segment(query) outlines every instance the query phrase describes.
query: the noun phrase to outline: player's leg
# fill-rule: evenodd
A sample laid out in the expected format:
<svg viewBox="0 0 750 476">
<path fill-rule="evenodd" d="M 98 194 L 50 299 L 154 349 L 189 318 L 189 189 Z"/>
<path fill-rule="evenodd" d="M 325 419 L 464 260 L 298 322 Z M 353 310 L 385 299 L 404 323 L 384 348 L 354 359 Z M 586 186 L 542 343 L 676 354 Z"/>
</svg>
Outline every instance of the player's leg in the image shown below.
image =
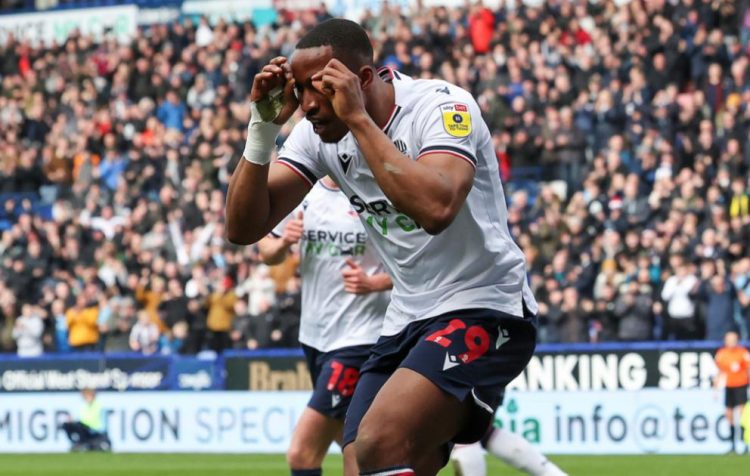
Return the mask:
<svg viewBox="0 0 750 476">
<path fill-rule="evenodd" d="M 567 476 L 564 472 L 548 459 L 521 436 L 500 428 L 492 427 L 482 443 L 489 453 L 511 466 L 532 476 Z"/>
<path fill-rule="evenodd" d="M 745 443 L 745 433 L 747 430 L 743 424 L 743 420 L 744 410 L 748 400 L 747 396 L 748 386 L 743 386 L 736 389 L 735 409 L 737 417 L 737 427 L 739 430 L 739 436 L 740 448 L 744 454 L 748 449 Z"/>
<path fill-rule="evenodd" d="M 357 459 L 363 474 L 391 468 L 404 468 L 404 474 L 414 471 L 421 475 L 435 474 L 447 461 L 449 442 L 470 443 L 479 440 L 489 426 L 504 387 L 522 371 L 532 354 L 535 344 L 535 328 L 531 319 L 518 319 L 496 311 L 470 310 L 451 313 L 425 322 L 412 323 L 404 332 L 408 337 L 402 343 L 410 348 L 400 367 L 385 383 L 362 419 L 356 441 Z"/>
<path fill-rule="evenodd" d="M 303 349 L 313 384 L 313 391 L 311 397 L 296 426 L 287 453 L 287 460 L 292 476 L 315 476 L 321 474 L 321 464 L 332 442 L 340 439 L 343 427 L 343 420 L 348 399 L 342 399 L 340 395 L 334 393 L 335 389 L 329 387 L 329 382 L 341 372 L 335 373 L 335 369 L 345 366 L 336 359 L 336 352 L 328 353 L 321 352 L 314 348 L 304 345 Z"/>
<path fill-rule="evenodd" d="M 342 348 L 326 353 L 322 353 L 305 346 L 305 354 L 315 383 L 312 396 L 296 430 L 288 454 L 289 465 L 292 470 L 302 469 L 319 471 L 298 474 L 312 475 L 319 474 L 321 464 L 330 445 L 334 440 L 342 446 L 344 420 L 359 380 L 360 369 L 369 356 L 371 346 L 363 345 Z M 345 465 L 356 468 L 356 461 L 345 458 Z"/>
<path fill-rule="evenodd" d="M 355 445 L 349 444 L 344 446 L 342 451 L 343 455 L 344 472 L 344 476 L 358 476 L 359 472 L 356 460 L 356 454 Z"/>
<path fill-rule="evenodd" d="M 730 432 L 730 438 L 731 446 L 730 451 L 734 452 L 735 448 L 735 444 L 736 434 L 734 420 L 734 407 L 725 407 L 725 417 L 729 426 Z"/>
<path fill-rule="evenodd" d="M 355 445 L 358 465 L 362 474 L 376 474 L 380 471 L 402 469 L 404 474 L 411 472 L 421 475 L 435 474 L 445 464 L 447 448 L 445 444 L 465 427 L 472 413 L 471 403 L 467 400 L 463 402 L 443 391 L 428 379 L 415 371 L 407 368 L 399 368 L 388 380 L 377 395 L 359 426 Z"/>
<path fill-rule="evenodd" d="M 343 421 L 329 417 L 308 406 L 303 412 L 295 428 L 287 454 L 287 460 L 292 476 L 308 476 L 319 475 L 322 462 L 331 444 L 340 434 L 343 427 Z"/>
<path fill-rule="evenodd" d="M 479 442 L 467 445 L 456 445 L 451 454 L 451 460 L 454 466 L 456 476 L 486 476 L 487 472 L 485 453 Z"/>
<path fill-rule="evenodd" d="M 731 446 L 730 451 L 734 452 L 736 448 L 736 441 L 735 412 L 735 407 L 737 406 L 735 389 L 731 387 L 725 387 L 725 416 L 730 429 Z"/>
<path fill-rule="evenodd" d="M 745 434 L 747 430 L 743 424 L 743 420 L 742 417 L 744 413 L 745 403 L 743 403 L 735 408 L 738 416 L 738 420 L 737 427 L 739 430 L 739 438 L 740 448 L 743 453 L 749 451 L 745 442 L 746 439 Z"/>
<path fill-rule="evenodd" d="M 357 460 L 355 440 L 360 422 L 371 405 L 375 397 L 390 376 L 391 365 L 385 365 L 374 356 L 366 363 L 361 375 L 348 409 L 344 425 L 344 431 L 342 444 L 344 461 L 344 476 L 359 476 L 359 471 Z M 367 365 L 374 366 L 379 370 L 366 370 Z"/>
</svg>

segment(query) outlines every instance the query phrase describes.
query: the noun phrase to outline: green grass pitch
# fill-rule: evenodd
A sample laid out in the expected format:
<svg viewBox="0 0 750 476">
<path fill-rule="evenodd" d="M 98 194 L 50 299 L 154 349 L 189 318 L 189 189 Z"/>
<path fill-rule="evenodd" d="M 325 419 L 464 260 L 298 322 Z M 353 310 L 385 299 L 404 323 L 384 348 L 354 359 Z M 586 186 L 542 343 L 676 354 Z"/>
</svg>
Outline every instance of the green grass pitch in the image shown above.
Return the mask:
<svg viewBox="0 0 750 476">
<path fill-rule="evenodd" d="M 75 475 L 106 476 L 283 476 L 289 475 L 283 455 L 218 455 L 184 454 L 84 454 L 0 455 L 0 473 L 4 476 L 71 476 Z M 643 474 L 650 476 L 693 476 L 724 475 L 729 476 L 750 474 L 750 456 L 727 455 L 723 456 L 674 456 L 650 455 L 646 456 L 558 456 L 550 458 L 573 476 L 629 476 Z M 522 474 L 489 457 L 488 476 Z M 341 475 L 341 461 L 339 456 L 329 456 L 324 466 L 324 475 Z M 452 470 L 443 470 L 439 476 L 448 476 L 453 474 Z"/>
</svg>

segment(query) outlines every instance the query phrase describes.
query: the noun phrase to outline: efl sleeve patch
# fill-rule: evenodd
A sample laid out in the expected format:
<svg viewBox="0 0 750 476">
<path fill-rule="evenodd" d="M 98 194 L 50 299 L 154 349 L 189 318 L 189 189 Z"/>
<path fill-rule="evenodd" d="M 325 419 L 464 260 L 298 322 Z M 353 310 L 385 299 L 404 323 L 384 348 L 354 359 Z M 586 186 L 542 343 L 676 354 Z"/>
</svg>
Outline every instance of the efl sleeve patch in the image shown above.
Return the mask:
<svg viewBox="0 0 750 476">
<path fill-rule="evenodd" d="M 460 103 L 444 104 L 440 107 L 442 115 L 442 120 L 444 128 L 449 135 L 456 137 L 467 137 L 472 131 L 471 116 L 467 105 Z"/>
</svg>

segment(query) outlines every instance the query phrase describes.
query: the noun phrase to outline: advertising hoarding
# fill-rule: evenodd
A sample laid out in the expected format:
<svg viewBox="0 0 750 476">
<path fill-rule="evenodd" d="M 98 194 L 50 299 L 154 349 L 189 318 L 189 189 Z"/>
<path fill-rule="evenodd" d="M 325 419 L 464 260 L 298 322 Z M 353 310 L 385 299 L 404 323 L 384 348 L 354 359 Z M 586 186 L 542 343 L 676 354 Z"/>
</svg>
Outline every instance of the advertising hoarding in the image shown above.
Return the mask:
<svg viewBox="0 0 750 476">
<path fill-rule="evenodd" d="M 504 406 L 496 414 L 496 424 L 523 436 L 546 454 L 633 454 L 656 453 L 683 454 L 721 454 L 729 449 L 729 428 L 723 414 L 723 401 L 710 389 L 664 390 L 651 388 L 638 391 L 508 392 Z M 288 447 L 292 430 L 309 397 L 309 392 L 209 392 L 103 392 L 99 396 L 114 451 L 121 452 L 284 453 Z M 58 425 L 70 418 L 75 418 L 82 401 L 77 393 L 37 393 L 28 395 L 10 394 L 1 396 L 0 417 L 0 452 L 65 452 L 70 446 Z"/>
</svg>

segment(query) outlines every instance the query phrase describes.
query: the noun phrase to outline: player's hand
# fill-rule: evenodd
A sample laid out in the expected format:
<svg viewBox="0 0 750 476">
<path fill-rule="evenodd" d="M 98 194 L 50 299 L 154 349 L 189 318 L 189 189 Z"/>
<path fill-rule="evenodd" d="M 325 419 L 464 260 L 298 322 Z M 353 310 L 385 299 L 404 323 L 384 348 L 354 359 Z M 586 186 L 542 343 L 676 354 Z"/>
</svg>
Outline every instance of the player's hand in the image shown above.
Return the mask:
<svg viewBox="0 0 750 476">
<path fill-rule="evenodd" d="M 298 108 L 299 104 L 294 91 L 295 82 L 289 65 L 286 57 L 280 56 L 271 60 L 254 78 L 250 97 L 251 101 L 256 103 L 267 97 L 272 90 L 280 86 L 284 88 L 283 95 L 284 105 L 283 107 L 273 122 L 277 124 L 285 124 Z"/>
<path fill-rule="evenodd" d="M 354 294 L 367 294 L 373 291 L 369 276 L 356 262 L 350 259 L 346 259 L 346 267 L 342 271 L 342 277 L 344 281 L 345 291 Z"/>
<path fill-rule="evenodd" d="M 311 78 L 313 87 L 329 99 L 337 116 L 346 123 L 367 115 L 365 108 L 364 97 L 359 77 L 351 71 L 342 63 L 335 59 L 331 59 L 323 70 L 316 73 Z"/>
<path fill-rule="evenodd" d="M 302 236 L 304 230 L 303 219 L 303 213 L 301 210 L 297 215 L 287 223 L 285 227 L 282 235 L 282 239 L 286 244 L 290 246 L 294 244 L 299 242 Z"/>
</svg>

